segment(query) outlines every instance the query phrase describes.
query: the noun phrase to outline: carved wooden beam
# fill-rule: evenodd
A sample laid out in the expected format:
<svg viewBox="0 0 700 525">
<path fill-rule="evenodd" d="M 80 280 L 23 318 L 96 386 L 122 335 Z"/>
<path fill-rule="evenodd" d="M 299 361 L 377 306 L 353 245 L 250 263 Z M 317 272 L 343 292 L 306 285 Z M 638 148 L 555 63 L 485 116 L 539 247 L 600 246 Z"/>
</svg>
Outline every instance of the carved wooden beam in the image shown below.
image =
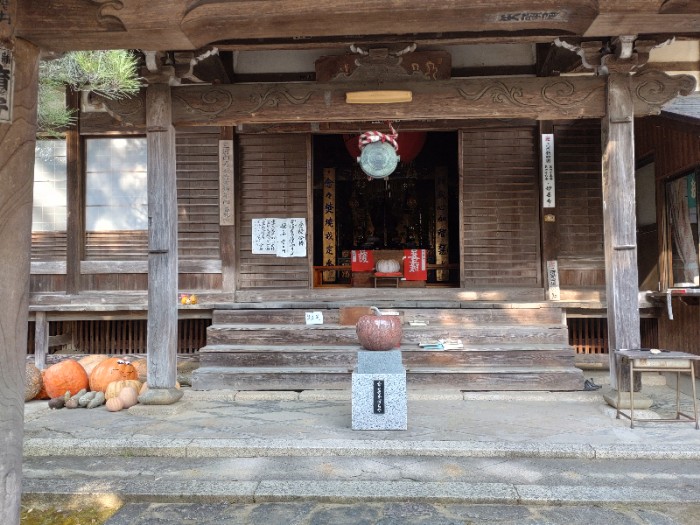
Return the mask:
<svg viewBox="0 0 700 525">
<path fill-rule="evenodd" d="M 379 120 L 471 119 L 478 118 L 520 118 L 553 120 L 589 117 L 599 117 L 603 115 L 604 80 L 599 78 L 548 78 L 517 77 L 511 78 L 459 80 L 390 84 L 382 85 L 381 89 L 411 90 L 413 97 L 412 103 L 348 105 L 345 100 L 346 92 L 377 88 L 376 84 L 349 85 L 325 84 L 270 84 L 218 86 L 214 87 L 187 86 L 173 88 L 173 117 L 176 125 L 225 125 L 245 123 L 265 123 Z"/>
<path fill-rule="evenodd" d="M 376 89 L 376 85 L 349 85 L 306 83 L 199 86 L 195 85 L 172 87 L 173 123 L 179 126 L 259 124 L 318 122 L 348 122 L 382 120 L 462 120 L 498 118 L 544 120 L 566 120 L 580 118 L 602 118 L 605 114 L 604 100 L 606 81 L 604 77 L 562 77 L 550 78 L 515 77 L 407 83 L 382 85 L 382 89 L 412 90 L 413 102 L 397 104 L 346 104 L 345 92 L 366 89 Z M 695 81 L 690 75 L 673 76 L 654 70 L 649 70 L 632 77 L 636 116 L 658 114 L 662 106 L 678 95 L 686 95 L 692 91 Z M 143 96 L 119 101 L 101 100 L 107 112 L 127 126 L 142 126 L 145 121 Z"/>
</svg>

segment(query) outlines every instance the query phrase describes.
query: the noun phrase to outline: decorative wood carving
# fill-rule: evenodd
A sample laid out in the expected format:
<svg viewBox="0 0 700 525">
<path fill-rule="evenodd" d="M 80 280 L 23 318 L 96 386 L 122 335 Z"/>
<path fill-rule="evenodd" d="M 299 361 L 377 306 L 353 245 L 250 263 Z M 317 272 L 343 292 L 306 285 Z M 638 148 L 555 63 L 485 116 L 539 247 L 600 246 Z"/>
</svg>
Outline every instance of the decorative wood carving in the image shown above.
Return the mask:
<svg viewBox="0 0 700 525">
<path fill-rule="evenodd" d="M 557 78 L 512 77 L 514 78 L 455 80 L 427 82 L 388 83 L 382 88 L 409 90 L 413 93 L 413 103 L 350 105 L 345 103 L 345 91 L 374 88 L 373 84 L 355 83 L 351 84 L 335 83 L 246 84 L 211 86 L 181 86 L 173 88 L 173 116 L 175 125 L 200 125 L 207 124 L 226 125 L 301 122 L 336 122 L 364 120 L 416 120 L 493 118 L 560 119 L 591 117 L 598 118 L 603 116 L 605 79 L 592 77 Z"/>
<path fill-rule="evenodd" d="M 513 77 L 511 78 L 458 80 L 388 84 L 383 88 L 411 90 L 414 94 L 412 103 L 351 106 L 345 103 L 345 91 L 373 87 L 365 84 L 328 83 L 250 84 L 208 86 L 194 85 L 173 87 L 173 118 L 176 125 L 213 125 L 276 124 L 314 122 L 348 122 L 380 120 L 462 120 L 498 118 L 552 120 L 579 118 L 600 118 L 604 115 L 605 77 L 557 77 L 553 78 Z M 694 88 L 694 77 L 683 75 L 673 77 L 655 70 L 647 70 L 632 77 L 636 116 L 658 114 L 662 106 L 678 95 L 688 95 Z M 107 112 L 126 126 L 143 126 L 145 122 L 145 106 L 142 92 L 139 96 L 119 101 L 93 97 Z"/>
<path fill-rule="evenodd" d="M 145 111 L 145 90 L 141 90 L 139 94 L 131 97 L 119 99 L 109 99 L 96 94 L 91 94 L 89 98 L 89 102 L 92 107 L 102 109 L 112 117 L 126 126 L 144 126 L 146 122 Z"/>
<path fill-rule="evenodd" d="M 292 105 L 298 105 L 306 103 L 312 95 L 310 92 L 300 97 L 296 97 L 290 93 L 288 89 L 284 88 L 271 88 L 263 93 L 251 95 L 251 101 L 256 104 L 250 111 L 251 114 L 255 114 L 259 110 L 265 107 L 274 108 L 278 108 L 281 102 L 284 103 L 284 101 Z"/>
<path fill-rule="evenodd" d="M 116 10 L 121 10 L 124 6 L 123 2 L 119 0 L 88 0 L 93 4 L 99 6 L 96 15 L 96 19 L 99 25 L 109 31 L 126 31 L 126 28 L 121 20 L 117 16 L 105 14 L 104 11 L 107 7 Z"/>
<path fill-rule="evenodd" d="M 695 77 L 688 75 L 671 76 L 661 71 L 648 69 L 633 76 L 631 84 L 634 98 L 634 112 L 635 116 L 659 114 L 663 106 L 679 95 L 687 96 L 693 92 L 696 82 Z"/>
<path fill-rule="evenodd" d="M 316 82 L 345 81 L 374 81 L 381 82 L 407 80 L 421 81 L 446 80 L 450 78 L 451 68 L 451 55 L 443 51 L 422 51 L 409 53 L 401 56 L 395 56 L 388 52 L 380 55 L 360 56 L 353 54 L 322 57 L 316 61 Z"/>
<path fill-rule="evenodd" d="M 563 115 L 578 111 L 590 98 L 601 97 L 604 86 L 586 90 L 578 89 L 573 81 L 561 77 L 554 80 L 550 79 L 540 88 L 539 96 L 535 91 L 527 92 L 522 86 L 506 84 L 506 81 L 491 81 L 477 92 L 467 92 L 460 88 L 456 88 L 461 97 L 470 102 L 477 102 L 487 96 L 494 105 L 509 105 L 524 108 L 543 108 L 548 105 L 559 109 Z"/>
<path fill-rule="evenodd" d="M 665 0 L 659 9 L 659 13 L 666 14 L 696 14 L 700 13 L 700 3 L 696 0 Z"/>
</svg>

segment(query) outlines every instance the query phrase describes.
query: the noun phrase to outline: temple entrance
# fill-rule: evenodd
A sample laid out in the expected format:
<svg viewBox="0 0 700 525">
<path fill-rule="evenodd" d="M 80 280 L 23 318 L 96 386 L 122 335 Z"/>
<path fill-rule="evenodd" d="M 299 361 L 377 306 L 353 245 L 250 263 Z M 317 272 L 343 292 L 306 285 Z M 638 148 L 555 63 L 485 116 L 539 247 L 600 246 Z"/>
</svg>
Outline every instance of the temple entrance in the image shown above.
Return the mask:
<svg viewBox="0 0 700 525">
<path fill-rule="evenodd" d="M 363 172 L 355 159 L 357 135 L 318 135 L 313 138 L 314 210 L 313 216 L 314 252 L 314 286 L 342 286 L 369 287 L 381 285 L 403 287 L 430 286 L 459 286 L 459 219 L 458 184 L 459 180 L 457 136 L 456 132 L 431 132 L 424 134 L 414 134 L 399 150 L 402 159 L 395 171 L 385 179 L 371 179 Z M 423 274 L 412 273 L 407 257 L 426 262 Z M 376 272 L 396 275 L 376 279 Z M 396 261 L 390 263 L 377 265 L 377 261 Z M 366 263 L 357 267 L 358 257 Z"/>
</svg>

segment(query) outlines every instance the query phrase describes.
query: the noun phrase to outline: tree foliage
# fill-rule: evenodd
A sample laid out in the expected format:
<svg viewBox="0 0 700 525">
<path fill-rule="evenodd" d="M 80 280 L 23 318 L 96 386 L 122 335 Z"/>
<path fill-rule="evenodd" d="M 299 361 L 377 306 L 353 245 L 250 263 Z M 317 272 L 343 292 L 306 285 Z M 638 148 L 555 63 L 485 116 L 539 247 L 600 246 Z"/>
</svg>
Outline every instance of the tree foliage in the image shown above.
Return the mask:
<svg viewBox="0 0 700 525">
<path fill-rule="evenodd" d="M 125 50 L 110 50 L 106 51 L 78 51 L 70 52 L 57 59 L 45 60 L 40 63 L 39 78 L 38 126 L 40 134 L 61 135 L 61 130 L 72 123 L 75 119 L 72 111 L 66 108 L 65 99 L 65 90 L 68 85 L 78 91 L 90 91 L 111 99 L 125 98 L 137 93 L 141 87 L 141 80 L 138 75 L 138 58 L 133 52 Z"/>
</svg>

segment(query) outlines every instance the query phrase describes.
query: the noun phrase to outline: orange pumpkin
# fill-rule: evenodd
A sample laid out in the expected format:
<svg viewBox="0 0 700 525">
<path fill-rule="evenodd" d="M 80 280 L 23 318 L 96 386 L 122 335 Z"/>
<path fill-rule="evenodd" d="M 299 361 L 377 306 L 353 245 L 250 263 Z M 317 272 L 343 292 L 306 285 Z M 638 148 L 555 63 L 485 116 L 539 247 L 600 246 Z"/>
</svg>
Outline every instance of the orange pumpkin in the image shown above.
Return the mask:
<svg viewBox="0 0 700 525">
<path fill-rule="evenodd" d="M 83 389 L 87 389 L 89 380 L 87 374 L 82 366 L 76 360 L 68 359 L 50 366 L 45 371 L 43 378 L 47 395 L 52 398 L 64 395 L 66 391 L 70 391 L 70 395 L 74 395 Z"/>
<path fill-rule="evenodd" d="M 90 389 L 94 391 L 99 391 L 104 392 L 109 384 L 114 381 L 127 380 L 134 380 L 138 379 L 138 373 L 134 366 L 120 358 L 115 357 L 106 359 L 97 365 L 93 370 L 89 379 Z"/>
<path fill-rule="evenodd" d="M 105 360 L 109 358 L 109 356 L 102 354 L 94 354 L 92 355 L 88 355 L 82 358 L 78 361 L 85 369 L 88 376 L 90 376 L 95 367 L 100 363 Z"/>
<path fill-rule="evenodd" d="M 51 399 L 47 392 L 46 391 L 46 386 L 44 380 L 45 370 L 41 370 L 42 383 L 41 388 L 39 392 L 35 397 L 35 399 L 40 400 L 46 400 Z"/>
</svg>

